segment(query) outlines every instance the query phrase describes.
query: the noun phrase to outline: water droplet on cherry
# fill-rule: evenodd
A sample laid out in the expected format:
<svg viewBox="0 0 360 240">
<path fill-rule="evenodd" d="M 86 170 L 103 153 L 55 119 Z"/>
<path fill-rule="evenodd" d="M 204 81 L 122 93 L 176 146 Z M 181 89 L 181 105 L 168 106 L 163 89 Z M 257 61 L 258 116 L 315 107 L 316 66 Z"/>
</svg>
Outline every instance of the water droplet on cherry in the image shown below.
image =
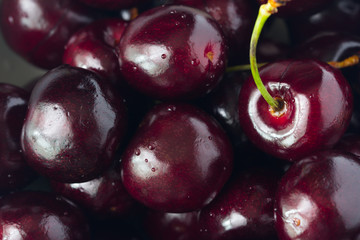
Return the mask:
<svg viewBox="0 0 360 240">
<path fill-rule="evenodd" d="M 139 151 L 141 150 L 137 149 L 135 151 L 135 155 L 139 156 L 141 152 Z"/>
</svg>

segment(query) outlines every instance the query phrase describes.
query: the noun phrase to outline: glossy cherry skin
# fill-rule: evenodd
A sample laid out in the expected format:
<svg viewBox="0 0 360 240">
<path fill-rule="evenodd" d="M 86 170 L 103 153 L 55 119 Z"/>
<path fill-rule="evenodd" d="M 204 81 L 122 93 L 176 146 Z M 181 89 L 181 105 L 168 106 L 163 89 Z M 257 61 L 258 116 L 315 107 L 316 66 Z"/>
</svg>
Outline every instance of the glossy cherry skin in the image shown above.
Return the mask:
<svg viewBox="0 0 360 240">
<path fill-rule="evenodd" d="M 89 226 L 82 212 L 73 204 L 59 196 L 44 192 L 20 192 L 3 197 L 0 201 L 0 239 L 6 239 L 29 240 L 86 240 L 90 239 Z"/>
<path fill-rule="evenodd" d="M 29 102 L 29 107 L 22 131 L 22 147 L 28 162 L 36 171 L 54 180 L 64 182 L 82 182 L 94 178 L 111 165 L 115 151 L 125 132 L 127 117 L 126 108 L 122 98 L 112 89 L 112 85 L 94 73 L 84 69 L 64 65 L 50 71 L 40 79 L 33 89 Z"/>
<path fill-rule="evenodd" d="M 292 36 L 293 41 L 299 42 L 302 40 L 307 39 L 322 32 L 330 31 L 337 32 L 347 33 L 355 35 L 360 35 L 360 2 L 357 0 L 336 0 L 334 1 L 329 1 L 326 6 L 327 7 L 322 8 L 317 11 L 306 14 L 299 15 L 294 18 L 289 19 L 289 29 Z"/>
<path fill-rule="evenodd" d="M 122 175 L 123 183 L 130 195 L 148 207 L 165 212 L 187 212 L 197 210 L 209 203 L 216 196 L 230 176 L 232 169 L 232 148 L 228 138 L 218 123 L 208 115 L 193 106 L 179 103 L 175 104 L 163 103 L 154 107 L 146 116 L 126 150 L 122 159 Z"/>
<path fill-rule="evenodd" d="M 243 53 L 247 51 L 251 36 L 252 28 L 255 22 L 255 14 L 256 12 L 250 1 L 244 0 L 226 0 L 222 1 L 214 0 L 175 0 L 174 2 L 175 4 L 184 5 L 200 9 L 208 13 L 218 22 L 224 33 L 229 45 L 229 49 L 231 49 L 230 54 L 237 56 L 239 52 Z"/>
<path fill-rule="evenodd" d="M 294 50 L 292 54 L 292 58 L 315 58 L 325 62 L 332 61 L 341 61 L 355 54 L 360 51 L 360 37 L 353 35 L 337 32 L 321 32 L 313 36 L 297 46 Z"/>
<path fill-rule="evenodd" d="M 86 182 L 78 183 L 61 183 L 52 181 L 52 186 L 55 192 L 67 198 L 90 211 L 96 216 L 101 218 L 116 217 L 121 217 L 130 213 L 136 205 L 136 202 L 129 196 L 124 187 L 121 180 L 120 171 L 117 171 L 113 168 L 112 168 L 99 177 Z"/>
<path fill-rule="evenodd" d="M 201 210 L 199 223 L 203 239 L 216 240 L 249 239 L 262 239 L 266 240 L 275 239 L 276 234 L 274 222 L 274 206 L 275 194 L 280 176 L 266 170 L 256 170 L 252 169 L 245 172 L 239 173 L 232 179 L 217 198 L 207 206 Z"/>
<path fill-rule="evenodd" d="M 273 111 L 260 94 L 252 78 L 247 79 L 240 92 L 239 101 L 239 114 L 240 123 L 247 137 L 258 147 L 270 155 L 291 161 L 295 161 L 316 151 L 333 147 L 341 137 L 349 124 L 352 112 L 353 104 L 351 89 L 348 83 L 339 70 L 335 69 L 320 61 L 309 59 L 277 62 L 264 66 L 260 71 L 261 78 L 272 97 L 282 99 L 284 106 L 281 111 Z"/>
<path fill-rule="evenodd" d="M 142 3 L 149 1 L 150 0 L 79 0 L 82 2 L 90 6 L 103 9 L 110 10 L 119 10 L 136 6 Z"/>
<path fill-rule="evenodd" d="M 214 91 L 201 100 L 201 106 L 208 112 L 215 117 L 224 128 L 231 139 L 234 146 L 238 146 L 247 141 L 247 139 L 242 130 L 239 119 L 238 106 L 239 106 L 238 102 L 240 90 L 243 83 L 245 79 L 241 73 L 237 73 L 233 74 L 228 74 L 224 76 L 224 79 Z"/>
<path fill-rule="evenodd" d="M 326 151 L 305 158 L 291 166 L 279 184 L 278 190 L 276 195 L 275 212 L 275 222 L 278 235 L 281 240 L 296 239 L 305 239 L 309 240 L 321 238 L 331 240 L 351 240 L 359 239 L 360 235 L 360 210 L 358 206 L 360 199 L 360 164 L 358 159 L 353 155 L 344 152 Z"/>
<path fill-rule="evenodd" d="M 31 181 L 34 178 L 35 174 L 27 164 L 23 155 L 20 143 L 21 130 L 26 113 L 29 96 L 29 94 L 23 89 L 10 84 L 0 83 L 0 130 L 1 134 L 0 141 L 0 193 L 16 189 L 25 185 Z"/>
<path fill-rule="evenodd" d="M 31 63 L 41 68 L 50 69 L 56 67 L 62 63 L 62 58 L 65 46 L 72 34 L 82 27 L 90 23 L 94 19 L 93 14 L 90 10 L 73 0 L 56 0 L 52 1 L 44 0 L 3 0 L 1 7 L 1 29 L 4 37 L 8 45 L 18 54 Z"/>
<path fill-rule="evenodd" d="M 310 11 L 313 11 L 317 9 L 320 9 L 328 4 L 329 4 L 329 0 L 294 0 L 290 1 L 287 1 L 285 5 L 278 8 L 278 13 L 276 13 L 280 16 L 286 17 L 300 15 Z M 260 4 L 266 4 L 268 0 L 258 0 L 256 1 Z"/>
<path fill-rule="evenodd" d="M 201 240 L 200 235 L 200 230 L 198 222 L 199 215 L 199 211 L 195 211 L 183 213 L 169 213 L 149 210 L 145 218 L 144 222 L 146 231 L 150 239 L 157 240 L 166 240 L 170 239 L 175 240 L 195 240 L 193 239 Z"/>
<path fill-rule="evenodd" d="M 66 46 L 63 58 L 63 63 L 68 64 L 75 67 L 79 67 L 94 71 L 115 84 L 122 82 L 122 81 L 118 59 L 115 49 L 128 23 L 120 19 L 102 19 L 104 20 L 99 20 L 81 29 L 72 36 Z"/>
<path fill-rule="evenodd" d="M 125 31 L 118 48 L 121 71 L 128 83 L 137 90 L 157 99 L 187 99 L 199 97 L 211 91 L 219 82 L 225 70 L 227 57 L 227 48 L 222 31 L 215 20 L 209 15 L 204 12 L 190 7 L 173 5 L 155 8 L 143 13 L 131 22 Z"/>
</svg>

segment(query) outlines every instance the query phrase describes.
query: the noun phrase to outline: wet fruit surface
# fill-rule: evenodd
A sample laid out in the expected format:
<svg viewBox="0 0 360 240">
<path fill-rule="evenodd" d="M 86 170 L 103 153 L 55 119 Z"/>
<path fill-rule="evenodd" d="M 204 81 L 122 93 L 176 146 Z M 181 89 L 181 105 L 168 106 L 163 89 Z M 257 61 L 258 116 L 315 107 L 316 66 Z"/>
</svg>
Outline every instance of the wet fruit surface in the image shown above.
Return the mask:
<svg viewBox="0 0 360 240">
<path fill-rule="evenodd" d="M 293 165 L 282 179 L 277 192 L 275 209 L 276 225 L 278 235 L 281 240 L 288 239 L 319 239 L 319 233 L 322 239 L 336 240 L 343 239 L 358 239 L 360 236 L 360 211 L 357 204 L 360 200 L 360 166 L 359 161 L 355 156 L 340 152 L 332 151 L 326 151 L 308 157 Z"/>
<path fill-rule="evenodd" d="M 345 131 L 350 121 L 352 112 L 353 100 L 350 86 L 339 70 L 335 69 L 324 63 L 314 60 L 301 60 L 297 61 L 281 61 L 264 66 L 260 71 L 260 75 L 264 84 L 274 98 L 282 99 L 284 103 L 283 108 L 277 112 L 273 110 L 261 95 L 252 78 L 246 80 L 240 92 L 239 103 L 239 114 L 240 124 L 248 138 L 260 149 L 278 158 L 295 161 L 316 151 L 333 147 Z"/>
<path fill-rule="evenodd" d="M 124 185 L 130 194 L 148 207 L 167 212 L 185 212 L 200 209 L 214 198 L 228 179 L 232 170 L 232 148 L 230 142 L 224 132 L 215 120 L 197 108 L 186 104 L 164 104 L 156 106 L 148 113 L 134 137 L 127 148 L 122 160 L 122 176 Z"/>
<path fill-rule="evenodd" d="M 276 234 L 273 213 L 275 193 L 277 187 L 277 183 L 281 176 L 262 169 L 260 170 L 252 170 L 242 173 L 238 173 L 236 177 L 230 181 L 217 198 L 207 206 L 201 210 L 200 219 L 200 230 L 203 239 L 221 240 L 244 239 L 276 239 Z"/>
<path fill-rule="evenodd" d="M 132 21 L 125 31 L 118 48 L 121 71 L 128 83 L 137 90 L 157 99 L 186 99 L 199 97 L 211 91 L 219 82 L 225 70 L 227 58 L 227 48 L 222 31 L 214 19 L 204 12 L 193 8 L 182 6 L 162 6 L 145 12 Z"/>
<path fill-rule="evenodd" d="M 5 239 L 34 240 L 86 240 L 90 239 L 89 227 L 85 218 L 77 207 L 63 198 L 49 193 L 41 192 L 19 192 L 3 197 L 0 201 L 0 238 Z"/>
<path fill-rule="evenodd" d="M 120 72 L 119 64 L 117 59 L 117 55 L 114 48 L 117 46 L 124 31 L 128 24 L 128 23 L 120 19 L 114 19 L 105 19 L 97 21 L 81 29 L 72 36 L 66 46 L 63 58 L 63 63 L 68 64 L 75 67 L 79 67 L 94 71 L 115 84 L 123 82 Z"/>
<path fill-rule="evenodd" d="M 75 1 L 71 0 L 56 0 L 52 1 L 44 0 L 3 0 L 1 3 L 1 29 L 4 37 L 8 45 L 18 54 L 31 63 L 39 67 L 49 69 L 56 67 L 62 63 L 62 56 L 64 51 L 64 47 L 71 35 L 79 29 L 92 21 L 96 17 L 92 16 L 95 13 L 91 11 Z"/>
<path fill-rule="evenodd" d="M 86 182 L 78 183 L 68 183 L 52 182 L 52 186 L 55 192 L 73 201 L 91 212 L 95 215 L 101 218 L 118 217 L 123 217 L 135 210 L 134 208 L 137 204 L 129 195 L 126 191 L 121 180 L 120 172 L 112 168 L 107 171 L 101 176 Z"/>
<path fill-rule="evenodd" d="M 32 92 L 29 103 L 29 107 L 22 133 L 22 147 L 30 165 L 40 173 L 54 180 L 65 182 L 83 182 L 95 177 L 112 164 L 115 151 L 125 133 L 127 118 L 126 108 L 122 98 L 115 93 L 110 83 L 97 76 L 96 74 L 84 69 L 76 68 L 64 65 L 49 72 L 37 83 Z"/>
</svg>

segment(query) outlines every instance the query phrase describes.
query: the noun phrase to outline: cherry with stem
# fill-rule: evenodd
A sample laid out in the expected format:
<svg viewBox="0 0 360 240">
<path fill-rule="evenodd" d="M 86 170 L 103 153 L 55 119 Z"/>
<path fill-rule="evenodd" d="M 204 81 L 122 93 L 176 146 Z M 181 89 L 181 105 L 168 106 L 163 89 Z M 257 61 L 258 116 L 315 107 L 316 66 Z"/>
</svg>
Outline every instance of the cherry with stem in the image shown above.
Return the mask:
<svg viewBox="0 0 360 240">
<path fill-rule="evenodd" d="M 350 86 L 339 70 L 323 62 L 316 60 L 291 60 L 275 62 L 267 65 L 258 70 L 256 55 L 256 49 L 259 37 L 263 27 L 268 18 L 277 11 L 277 7 L 283 6 L 285 2 L 270 1 L 261 6 L 254 28 L 250 45 L 250 64 L 253 80 L 245 81 L 239 95 L 239 120 L 244 132 L 253 143 L 264 151 L 273 156 L 291 161 L 296 161 L 313 152 L 333 147 L 347 128 L 351 115 L 353 101 Z M 339 67 L 355 61 L 350 60 L 340 64 Z"/>
</svg>

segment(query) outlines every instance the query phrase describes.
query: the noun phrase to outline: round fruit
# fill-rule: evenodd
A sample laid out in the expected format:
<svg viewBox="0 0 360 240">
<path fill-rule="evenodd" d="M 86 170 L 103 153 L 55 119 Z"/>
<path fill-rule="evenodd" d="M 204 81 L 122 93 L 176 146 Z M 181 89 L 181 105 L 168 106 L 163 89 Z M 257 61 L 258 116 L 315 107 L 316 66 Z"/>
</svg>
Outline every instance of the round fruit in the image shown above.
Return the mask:
<svg viewBox="0 0 360 240">
<path fill-rule="evenodd" d="M 0 239 L 7 239 L 40 240 L 86 240 L 90 239 L 89 227 L 85 218 L 79 209 L 74 205 L 60 196 L 56 196 L 49 193 L 41 192 L 19 192 L 3 197 L 0 201 Z"/>
<path fill-rule="evenodd" d="M 339 70 L 333 68 L 327 64 L 316 60 L 300 60 L 296 61 L 282 61 L 266 65 L 260 71 L 261 78 L 270 95 L 279 101 L 282 109 L 274 109 L 266 102 L 251 77 L 244 84 L 240 92 L 239 101 L 239 114 L 240 124 L 248 138 L 259 148 L 267 153 L 279 158 L 291 161 L 295 161 L 316 151 L 333 147 L 344 133 L 350 121 L 353 107 L 353 100 L 350 86 Z"/>
<path fill-rule="evenodd" d="M 230 176 L 232 169 L 233 154 L 231 144 L 224 132 L 215 120 L 200 110 L 190 105 L 184 104 L 167 104 L 163 103 L 154 107 L 146 116 L 122 157 L 122 175 L 123 183 L 130 195 L 150 208 L 168 212 L 186 212 L 200 209 L 214 199 Z"/>
<path fill-rule="evenodd" d="M 292 165 L 279 184 L 275 206 L 275 221 L 278 235 L 281 240 L 300 239 L 314 240 L 318 238 L 331 240 L 348 239 L 359 239 L 360 235 L 360 209 L 358 206 L 360 199 L 360 164 L 358 158 L 353 155 L 347 153 L 332 151 L 325 151 L 308 157 Z"/>
<path fill-rule="evenodd" d="M 225 70 L 227 58 L 227 48 L 222 31 L 215 20 L 209 15 L 199 10 L 187 6 L 164 6 L 152 9 L 140 15 L 131 22 L 125 31 L 118 48 L 121 71 L 128 83 L 137 90 L 157 99 L 187 99 L 199 97 L 211 91 L 219 82 Z"/>
<path fill-rule="evenodd" d="M 95 22 L 81 29 L 72 36 L 66 46 L 63 58 L 63 63 L 76 67 L 80 67 L 86 69 L 94 71 L 115 84 L 123 82 L 120 71 L 117 55 L 114 48 L 119 44 L 120 39 L 128 23 L 120 19 L 104 19 Z"/>
<path fill-rule="evenodd" d="M 91 22 L 94 18 L 91 11 L 80 4 L 73 0 L 3 0 L 1 4 L 1 20 L 0 24 L 3 35 L 8 45 L 18 54 L 31 63 L 41 68 L 50 69 L 56 67 L 61 64 L 65 45 L 73 33 L 82 27 Z"/>
<path fill-rule="evenodd" d="M 136 203 L 129 195 L 126 191 L 122 183 L 120 173 L 112 168 L 99 177 L 86 182 L 78 183 L 68 183 L 52 182 L 52 186 L 55 192 L 73 201 L 95 215 L 102 218 L 113 217 L 121 217 L 130 213 L 136 205 Z"/>
<path fill-rule="evenodd" d="M 36 171 L 54 180 L 64 182 L 82 182 L 94 178 L 111 165 L 116 150 L 125 132 L 127 117 L 126 108 L 122 98 L 116 94 L 109 82 L 104 80 L 94 73 L 87 70 L 64 65 L 50 71 L 39 80 L 33 90 L 30 98 L 28 111 L 22 131 L 22 147 L 29 163 Z"/>
</svg>

